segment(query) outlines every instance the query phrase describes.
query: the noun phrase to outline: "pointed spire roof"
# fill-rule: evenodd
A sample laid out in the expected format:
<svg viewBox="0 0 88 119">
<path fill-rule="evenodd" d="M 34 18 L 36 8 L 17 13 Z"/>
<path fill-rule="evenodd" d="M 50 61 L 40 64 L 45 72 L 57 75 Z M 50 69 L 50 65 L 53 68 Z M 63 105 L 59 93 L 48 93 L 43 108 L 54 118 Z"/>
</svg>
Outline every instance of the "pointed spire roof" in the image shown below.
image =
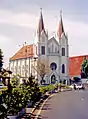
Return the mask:
<svg viewBox="0 0 88 119">
<path fill-rule="evenodd" d="M 38 28 L 38 32 L 40 35 L 42 31 L 45 31 L 44 26 L 43 17 L 42 12 L 42 8 L 39 9 L 41 9 L 40 14 L 40 16 Z"/>
<path fill-rule="evenodd" d="M 60 11 L 60 20 L 58 29 L 57 33 L 60 38 L 61 38 L 62 33 L 64 33 L 64 30 L 62 18 L 62 11 Z"/>
</svg>

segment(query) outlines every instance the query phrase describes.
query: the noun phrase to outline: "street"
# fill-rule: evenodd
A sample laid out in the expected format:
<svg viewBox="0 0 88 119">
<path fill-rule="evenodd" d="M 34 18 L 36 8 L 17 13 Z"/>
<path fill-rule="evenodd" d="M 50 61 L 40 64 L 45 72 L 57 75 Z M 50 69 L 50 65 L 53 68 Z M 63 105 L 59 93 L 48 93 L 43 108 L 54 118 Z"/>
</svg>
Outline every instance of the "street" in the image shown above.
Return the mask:
<svg viewBox="0 0 88 119">
<path fill-rule="evenodd" d="M 43 119 L 88 119 L 88 93 L 87 89 L 86 91 L 79 90 L 81 91 L 75 91 L 63 92 L 55 94 L 55 96 L 51 97 L 46 103 L 43 108 L 40 114 L 40 118 Z"/>
</svg>

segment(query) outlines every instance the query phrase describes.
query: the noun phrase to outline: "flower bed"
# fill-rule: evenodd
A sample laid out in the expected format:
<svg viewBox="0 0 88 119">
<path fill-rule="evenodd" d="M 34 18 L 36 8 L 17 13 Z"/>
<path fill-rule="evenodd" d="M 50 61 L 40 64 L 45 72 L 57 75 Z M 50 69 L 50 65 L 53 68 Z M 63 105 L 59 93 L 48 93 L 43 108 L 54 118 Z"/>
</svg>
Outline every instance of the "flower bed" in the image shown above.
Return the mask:
<svg viewBox="0 0 88 119">
<path fill-rule="evenodd" d="M 56 87 L 56 85 L 51 84 L 47 86 L 39 86 L 40 92 L 43 94 L 47 92 L 53 91 Z"/>
<path fill-rule="evenodd" d="M 71 89 L 71 87 L 69 85 L 61 84 L 59 82 L 58 86 L 64 89 Z"/>
</svg>

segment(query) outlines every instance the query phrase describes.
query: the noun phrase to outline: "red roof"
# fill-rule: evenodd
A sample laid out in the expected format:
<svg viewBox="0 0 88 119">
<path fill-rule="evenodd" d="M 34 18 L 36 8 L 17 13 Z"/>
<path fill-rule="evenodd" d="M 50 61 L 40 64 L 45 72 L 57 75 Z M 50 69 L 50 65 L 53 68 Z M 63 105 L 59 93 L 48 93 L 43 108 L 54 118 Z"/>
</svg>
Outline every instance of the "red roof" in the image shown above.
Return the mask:
<svg viewBox="0 0 88 119">
<path fill-rule="evenodd" d="M 23 58 L 32 57 L 34 56 L 33 47 L 33 45 L 27 45 L 23 47 L 22 47 L 15 55 L 10 58 L 10 60 L 23 59 Z"/>
<path fill-rule="evenodd" d="M 77 76 L 79 76 L 81 72 L 81 66 L 84 60 L 85 56 L 86 56 L 87 60 L 88 59 L 88 55 L 85 55 L 84 56 L 80 56 L 70 57 L 69 60 L 69 71 L 70 77 Z"/>
</svg>

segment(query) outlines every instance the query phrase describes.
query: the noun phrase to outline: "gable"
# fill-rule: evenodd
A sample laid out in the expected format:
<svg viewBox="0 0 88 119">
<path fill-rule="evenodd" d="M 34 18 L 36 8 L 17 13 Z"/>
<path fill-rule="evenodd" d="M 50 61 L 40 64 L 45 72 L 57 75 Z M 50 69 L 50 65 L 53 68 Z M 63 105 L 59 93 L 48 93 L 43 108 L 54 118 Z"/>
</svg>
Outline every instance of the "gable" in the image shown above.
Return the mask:
<svg viewBox="0 0 88 119">
<path fill-rule="evenodd" d="M 48 53 L 58 53 L 59 51 L 59 44 L 53 36 L 48 42 Z"/>
<path fill-rule="evenodd" d="M 48 45 L 51 43 L 55 44 L 59 46 L 59 44 L 55 38 L 53 37 L 48 40 Z"/>
</svg>

